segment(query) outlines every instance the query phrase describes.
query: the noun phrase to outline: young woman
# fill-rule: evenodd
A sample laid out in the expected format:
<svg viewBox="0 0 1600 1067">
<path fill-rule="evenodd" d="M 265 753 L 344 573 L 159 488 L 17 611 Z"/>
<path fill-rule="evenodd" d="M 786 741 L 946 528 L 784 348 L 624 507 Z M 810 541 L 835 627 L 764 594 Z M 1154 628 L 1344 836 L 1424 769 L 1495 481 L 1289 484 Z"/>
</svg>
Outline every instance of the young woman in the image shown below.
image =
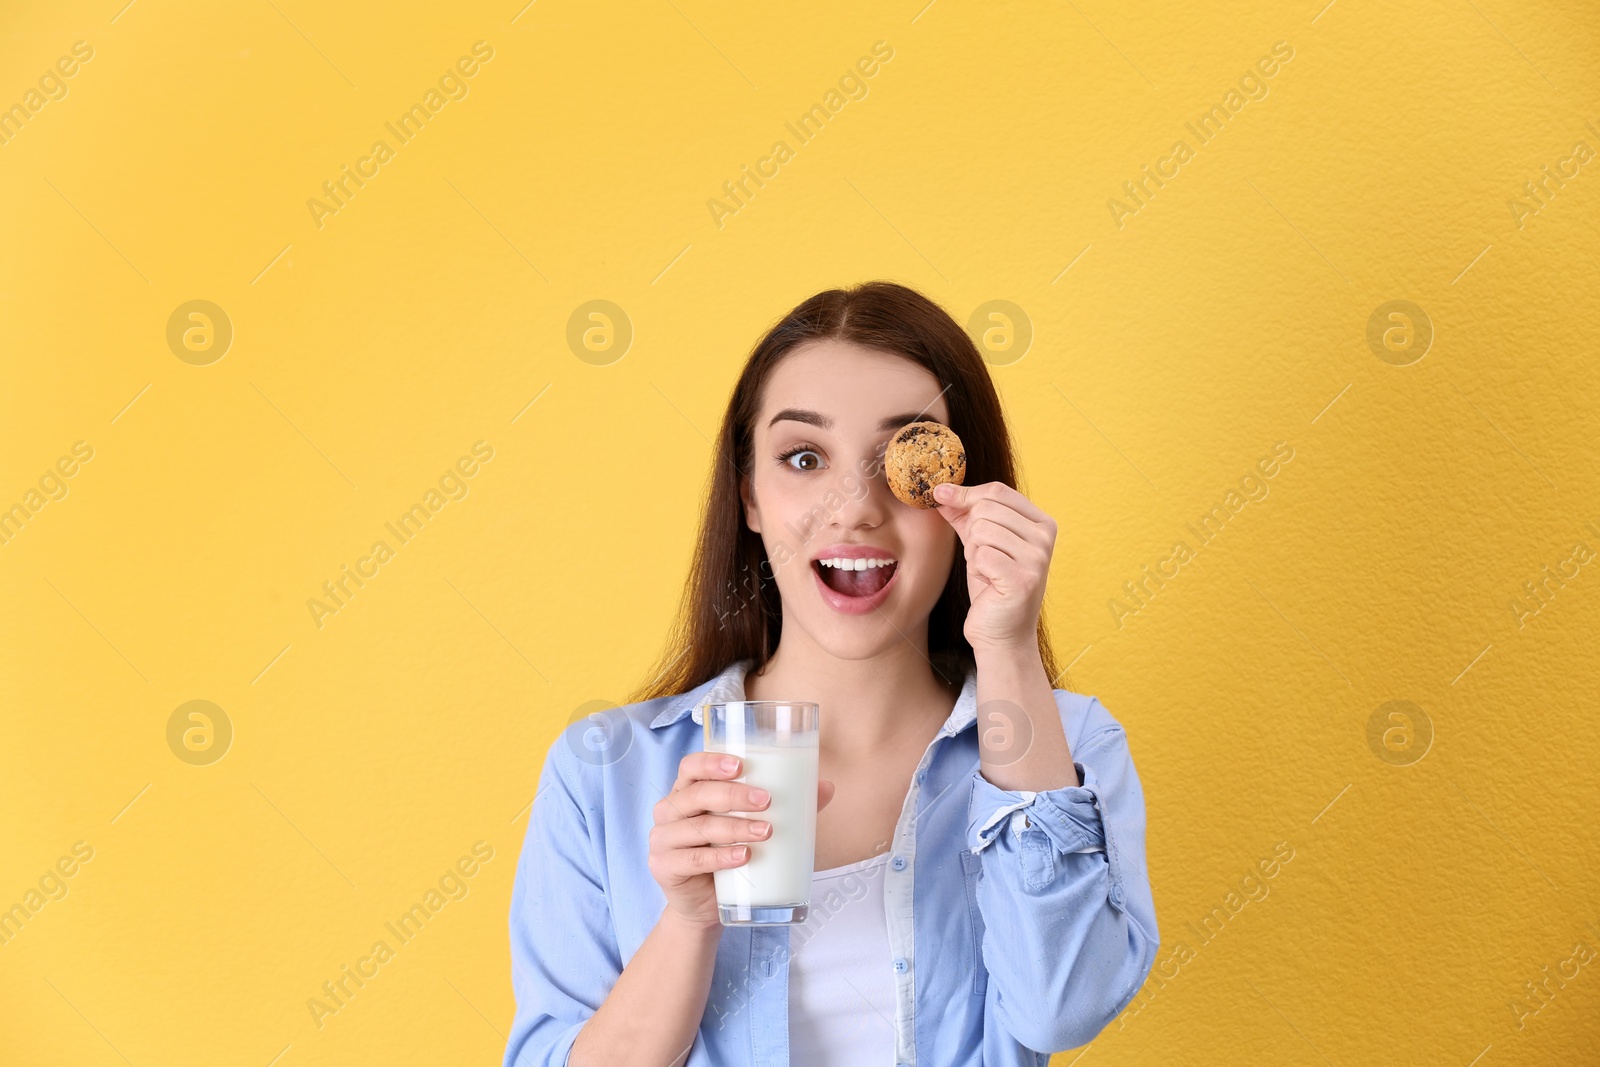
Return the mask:
<svg viewBox="0 0 1600 1067">
<path fill-rule="evenodd" d="M 1040 615 L 1057 523 L 1016 489 L 1011 446 L 997 395 L 975 345 L 943 309 L 909 288 L 881 281 L 815 295 L 787 314 L 756 346 L 735 386 L 718 438 L 711 488 L 679 621 L 658 676 L 627 705 L 575 724 L 549 748 L 516 875 L 510 922 L 516 1012 L 504 1064 L 588 1067 L 1045 1065 L 1049 1053 L 1086 1044 L 1134 998 L 1155 958 L 1159 934 L 1145 870 L 1143 794 L 1122 727 L 1095 698 L 1051 687 L 1060 674 Z M 741 865 L 770 827 L 730 812 L 760 812 L 768 798 L 739 781 L 740 767 L 704 750 L 700 704 L 737 699 L 795 699 L 821 704 L 820 770 L 813 910 L 803 926 L 721 926 L 711 872 Z M 963 439 L 967 484 L 939 486 L 936 509 L 913 509 L 890 493 L 880 462 L 895 429 L 921 419 L 947 424 Z"/>
</svg>

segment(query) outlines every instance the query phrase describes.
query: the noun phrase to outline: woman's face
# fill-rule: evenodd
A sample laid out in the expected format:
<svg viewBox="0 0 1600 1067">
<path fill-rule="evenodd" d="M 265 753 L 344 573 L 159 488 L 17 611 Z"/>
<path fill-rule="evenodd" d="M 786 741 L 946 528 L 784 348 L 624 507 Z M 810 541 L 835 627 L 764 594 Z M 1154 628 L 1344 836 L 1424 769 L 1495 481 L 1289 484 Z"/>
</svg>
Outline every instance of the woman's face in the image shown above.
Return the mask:
<svg viewBox="0 0 1600 1067">
<path fill-rule="evenodd" d="M 926 370 L 902 356 L 831 339 L 801 345 L 785 356 L 769 375 L 753 432 L 753 462 L 741 490 L 748 528 L 760 534 L 781 596 L 785 632 L 797 628 L 822 649 L 842 659 L 867 659 L 908 640 L 925 646 L 927 621 L 946 584 L 955 557 L 957 534 L 937 512 L 904 505 L 889 490 L 881 462 L 888 441 L 899 427 L 920 419 L 947 422 L 949 410 L 939 382 Z"/>
</svg>

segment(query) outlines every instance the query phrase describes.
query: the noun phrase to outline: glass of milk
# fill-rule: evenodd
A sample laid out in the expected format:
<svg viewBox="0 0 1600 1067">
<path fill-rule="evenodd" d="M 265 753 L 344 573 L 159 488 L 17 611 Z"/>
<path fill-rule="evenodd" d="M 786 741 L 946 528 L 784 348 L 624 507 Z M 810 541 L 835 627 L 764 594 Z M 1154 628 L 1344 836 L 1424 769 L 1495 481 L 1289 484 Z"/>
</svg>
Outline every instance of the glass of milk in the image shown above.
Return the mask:
<svg viewBox="0 0 1600 1067">
<path fill-rule="evenodd" d="M 731 815 L 769 821 L 773 827 L 767 839 L 748 842 L 750 858 L 741 866 L 713 871 L 720 918 L 724 925 L 799 925 L 807 918 L 814 864 L 819 772 L 818 704 L 809 702 L 779 701 L 736 701 L 704 705 L 705 750 L 740 756 L 743 773 L 735 780 L 768 790 L 771 799 L 767 808 L 755 812 L 733 811 Z"/>
</svg>

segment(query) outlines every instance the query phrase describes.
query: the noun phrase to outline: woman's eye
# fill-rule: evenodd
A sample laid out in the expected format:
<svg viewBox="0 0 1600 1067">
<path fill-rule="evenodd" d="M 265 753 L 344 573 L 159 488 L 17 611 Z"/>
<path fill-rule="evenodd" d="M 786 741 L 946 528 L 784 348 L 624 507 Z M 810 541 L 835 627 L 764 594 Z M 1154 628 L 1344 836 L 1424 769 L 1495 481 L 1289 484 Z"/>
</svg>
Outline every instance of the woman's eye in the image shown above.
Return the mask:
<svg viewBox="0 0 1600 1067">
<path fill-rule="evenodd" d="M 803 449 L 787 454 L 784 458 L 788 465 L 798 470 L 809 471 L 821 469 L 821 458 L 815 451 Z"/>
</svg>

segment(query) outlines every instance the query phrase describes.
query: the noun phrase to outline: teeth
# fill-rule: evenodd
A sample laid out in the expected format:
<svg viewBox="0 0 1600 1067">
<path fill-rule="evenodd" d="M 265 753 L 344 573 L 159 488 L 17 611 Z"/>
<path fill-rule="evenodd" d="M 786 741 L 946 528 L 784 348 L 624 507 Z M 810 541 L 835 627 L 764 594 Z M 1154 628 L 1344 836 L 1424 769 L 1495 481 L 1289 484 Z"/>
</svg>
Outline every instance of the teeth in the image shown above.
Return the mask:
<svg viewBox="0 0 1600 1067">
<path fill-rule="evenodd" d="M 825 558 L 817 561 L 820 565 L 845 570 L 860 570 L 883 567 L 898 562 L 892 559 L 870 558 Z"/>
</svg>

